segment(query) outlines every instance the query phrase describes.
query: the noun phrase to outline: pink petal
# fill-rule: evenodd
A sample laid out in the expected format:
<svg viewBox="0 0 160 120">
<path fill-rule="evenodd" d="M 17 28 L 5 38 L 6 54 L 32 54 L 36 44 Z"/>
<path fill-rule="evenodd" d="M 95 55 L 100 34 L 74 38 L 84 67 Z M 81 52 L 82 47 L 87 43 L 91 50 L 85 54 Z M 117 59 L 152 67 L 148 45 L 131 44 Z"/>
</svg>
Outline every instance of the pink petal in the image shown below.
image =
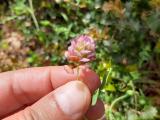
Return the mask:
<svg viewBox="0 0 160 120">
<path fill-rule="evenodd" d="M 95 53 L 92 53 L 88 55 L 88 57 L 89 59 L 95 57 Z"/>
<path fill-rule="evenodd" d="M 81 57 L 81 53 L 79 51 L 75 50 L 74 49 L 74 54 L 77 56 Z"/>
<path fill-rule="evenodd" d="M 74 51 L 74 49 L 71 45 L 68 49 L 68 50 L 69 53 L 73 53 Z"/>
<path fill-rule="evenodd" d="M 91 60 L 87 58 L 83 58 L 79 61 L 81 62 L 85 62 L 83 63 L 88 62 Z"/>
<path fill-rule="evenodd" d="M 87 50 L 83 50 L 82 49 L 81 54 L 88 54 L 92 52 L 88 50 Z"/>
</svg>

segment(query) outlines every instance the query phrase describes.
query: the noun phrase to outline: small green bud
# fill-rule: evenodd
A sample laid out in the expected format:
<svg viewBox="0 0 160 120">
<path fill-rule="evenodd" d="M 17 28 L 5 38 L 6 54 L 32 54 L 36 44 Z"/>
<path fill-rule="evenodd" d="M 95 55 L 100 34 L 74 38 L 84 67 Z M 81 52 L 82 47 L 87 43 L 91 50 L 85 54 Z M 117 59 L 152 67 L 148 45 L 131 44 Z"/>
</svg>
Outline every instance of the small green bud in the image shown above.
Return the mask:
<svg viewBox="0 0 160 120">
<path fill-rule="evenodd" d="M 133 96 L 134 95 L 134 91 L 132 90 L 127 90 L 127 92 L 126 92 L 129 96 Z"/>
<path fill-rule="evenodd" d="M 146 103 L 146 101 L 145 100 L 141 98 L 139 101 L 139 102 L 141 105 L 145 105 Z"/>
</svg>

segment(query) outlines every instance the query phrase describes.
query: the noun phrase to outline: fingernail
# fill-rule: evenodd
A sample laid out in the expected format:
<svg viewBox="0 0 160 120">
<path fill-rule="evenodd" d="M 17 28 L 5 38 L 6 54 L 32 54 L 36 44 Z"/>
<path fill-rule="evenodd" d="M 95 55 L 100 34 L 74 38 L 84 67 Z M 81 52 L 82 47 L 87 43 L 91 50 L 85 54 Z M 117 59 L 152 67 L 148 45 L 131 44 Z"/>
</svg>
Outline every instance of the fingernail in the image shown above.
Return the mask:
<svg viewBox="0 0 160 120">
<path fill-rule="evenodd" d="M 90 94 L 89 90 L 84 83 L 83 83 L 79 81 L 74 81 L 70 82 L 63 86 L 63 88 L 58 90 L 55 94 L 55 98 L 59 107 L 64 113 L 66 115 L 70 118 L 74 119 L 73 120 L 78 118 L 83 115 L 84 112 L 86 112 L 89 106 L 90 102 Z"/>
<path fill-rule="evenodd" d="M 67 65 L 65 65 L 64 68 L 67 73 L 72 74 L 74 73 L 72 68 Z"/>
</svg>

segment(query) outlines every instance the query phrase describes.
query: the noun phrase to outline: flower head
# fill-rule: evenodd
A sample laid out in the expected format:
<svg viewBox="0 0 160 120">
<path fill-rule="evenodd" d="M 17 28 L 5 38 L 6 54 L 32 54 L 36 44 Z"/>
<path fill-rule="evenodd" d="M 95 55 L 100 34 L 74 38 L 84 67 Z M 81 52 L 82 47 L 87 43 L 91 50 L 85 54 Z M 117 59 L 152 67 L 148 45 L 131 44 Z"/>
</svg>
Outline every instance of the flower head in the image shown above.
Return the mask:
<svg viewBox="0 0 160 120">
<path fill-rule="evenodd" d="M 67 59 L 73 62 L 86 63 L 95 59 L 95 44 L 94 40 L 90 37 L 86 35 L 82 35 L 80 36 L 79 36 L 71 40 L 71 45 L 67 48 L 69 49 L 65 52 L 65 56 L 67 57 Z"/>
</svg>

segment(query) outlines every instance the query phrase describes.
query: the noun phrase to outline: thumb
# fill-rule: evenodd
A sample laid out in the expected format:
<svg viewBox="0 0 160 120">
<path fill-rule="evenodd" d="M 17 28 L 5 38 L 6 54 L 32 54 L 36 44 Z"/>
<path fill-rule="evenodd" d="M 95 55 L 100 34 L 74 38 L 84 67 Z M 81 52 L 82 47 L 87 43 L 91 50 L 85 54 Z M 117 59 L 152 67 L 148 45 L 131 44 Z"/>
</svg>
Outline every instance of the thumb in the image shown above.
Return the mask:
<svg viewBox="0 0 160 120">
<path fill-rule="evenodd" d="M 76 120 L 81 119 L 88 109 L 90 104 L 91 99 L 91 95 L 87 86 L 83 83 L 79 81 L 72 81 L 58 88 L 54 91 L 50 93 L 46 96 L 38 101 L 34 104 L 19 112 L 9 117 L 4 119 L 5 120 L 48 120 Z"/>
</svg>

